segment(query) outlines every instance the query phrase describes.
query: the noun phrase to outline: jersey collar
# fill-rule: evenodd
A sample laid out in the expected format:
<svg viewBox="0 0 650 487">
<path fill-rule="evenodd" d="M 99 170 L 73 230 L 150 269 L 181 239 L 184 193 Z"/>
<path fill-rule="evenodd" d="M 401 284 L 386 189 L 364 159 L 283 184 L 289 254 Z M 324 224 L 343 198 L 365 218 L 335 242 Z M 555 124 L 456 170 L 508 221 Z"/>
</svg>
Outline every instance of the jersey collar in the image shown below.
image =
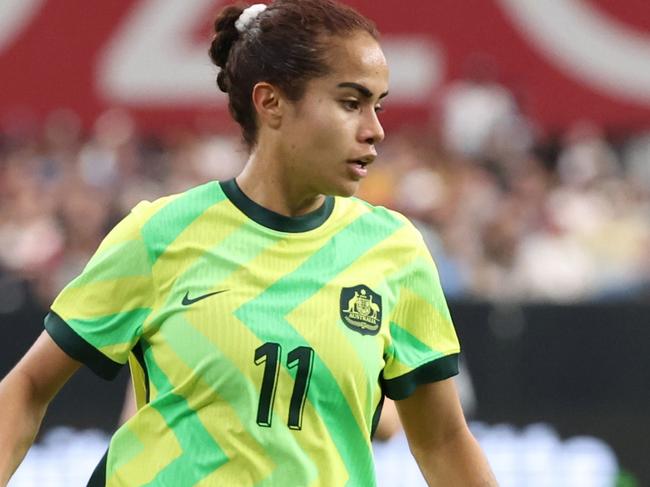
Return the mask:
<svg viewBox="0 0 650 487">
<path fill-rule="evenodd" d="M 257 223 L 273 230 L 285 232 L 296 233 L 309 231 L 317 228 L 325 222 L 333 211 L 335 198 L 331 196 L 326 196 L 325 201 L 321 207 L 307 214 L 295 217 L 290 217 L 277 213 L 262 206 L 255 202 L 245 195 L 238 185 L 234 178 L 219 183 L 223 192 L 234 205 L 251 219 Z"/>
</svg>

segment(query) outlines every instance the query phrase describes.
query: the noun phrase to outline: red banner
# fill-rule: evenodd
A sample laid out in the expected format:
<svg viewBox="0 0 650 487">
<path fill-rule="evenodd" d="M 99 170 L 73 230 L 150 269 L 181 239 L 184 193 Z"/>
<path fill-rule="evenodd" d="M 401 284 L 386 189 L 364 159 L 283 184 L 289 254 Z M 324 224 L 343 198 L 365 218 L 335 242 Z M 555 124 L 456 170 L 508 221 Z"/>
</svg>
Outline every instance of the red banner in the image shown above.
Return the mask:
<svg viewBox="0 0 650 487">
<path fill-rule="evenodd" d="M 427 121 L 439 91 L 451 80 L 461 77 L 468 59 L 477 54 L 495 61 L 501 82 L 514 93 L 525 113 L 549 130 L 565 127 L 575 120 L 590 120 L 613 129 L 633 130 L 650 127 L 650 4 L 645 0 L 495 0 L 382 1 L 361 0 L 348 2 L 377 22 L 392 70 L 391 91 L 384 120 L 387 126 Z M 0 4 L 0 120 L 39 119 L 55 109 L 68 108 L 76 111 L 87 124 L 108 107 L 126 107 L 145 128 L 156 129 L 170 125 L 208 120 L 219 125 L 229 124 L 224 98 L 215 87 L 216 68 L 211 67 L 207 54 L 211 20 L 223 2 L 212 0 L 113 0 L 109 2 L 89 2 L 85 0 L 3 0 Z"/>
</svg>

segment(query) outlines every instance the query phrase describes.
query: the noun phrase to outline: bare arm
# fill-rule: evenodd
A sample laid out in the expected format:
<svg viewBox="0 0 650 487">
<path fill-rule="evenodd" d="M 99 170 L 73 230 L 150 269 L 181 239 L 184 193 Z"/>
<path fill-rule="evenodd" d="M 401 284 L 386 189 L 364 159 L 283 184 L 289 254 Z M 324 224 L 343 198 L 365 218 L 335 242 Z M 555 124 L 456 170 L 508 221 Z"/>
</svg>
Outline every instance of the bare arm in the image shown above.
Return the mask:
<svg viewBox="0 0 650 487">
<path fill-rule="evenodd" d="M 452 378 L 443 381 L 420 385 L 409 398 L 395 402 L 412 452 L 429 486 L 496 487 L 497 482 L 479 445 L 469 430 L 465 420 Z"/>
<path fill-rule="evenodd" d="M 394 401 L 388 398 L 385 398 L 380 418 L 373 439 L 380 441 L 387 441 L 400 431 L 401 425 Z"/>
<path fill-rule="evenodd" d="M 60 389 L 81 365 L 60 349 L 47 333 L 43 332 L 23 358 L 0 383 L 0 487 L 4 487 L 23 459 L 36 436 L 49 403 Z"/>
<path fill-rule="evenodd" d="M 127 421 L 136 413 L 137 409 L 136 399 L 134 389 L 132 383 L 129 383 L 125 392 L 125 396 L 123 405 L 119 420 L 119 425 L 123 424 Z"/>
</svg>

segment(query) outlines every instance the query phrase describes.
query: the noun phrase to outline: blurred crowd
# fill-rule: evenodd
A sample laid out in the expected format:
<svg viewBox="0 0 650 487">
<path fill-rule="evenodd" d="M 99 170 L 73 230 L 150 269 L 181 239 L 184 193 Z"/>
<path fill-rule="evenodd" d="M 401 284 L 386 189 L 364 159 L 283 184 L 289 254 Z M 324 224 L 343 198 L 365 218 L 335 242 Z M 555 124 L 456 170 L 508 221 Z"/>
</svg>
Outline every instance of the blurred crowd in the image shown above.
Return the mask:
<svg viewBox="0 0 650 487">
<path fill-rule="evenodd" d="M 479 422 L 471 422 L 469 426 L 486 454 L 501 487 L 606 487 L 630 485 L 637 485 L 633 479 L 627 483 L 613 449 L 601 440 L 587 435 L 562 439 L 550 424 L 537 423 L 519 429 L 505 423 L 492 426 Z M 61 426 L 47 432 L 36 445 L 30 449 L 25 459 L 10 482 L 8 487 L 67 487 L 85 484 L 106 449 L 110 439 L 106 432 L 98 430 L 81 431 Z M 387 442 L 373 442 L 378 487 L 426 487 L 425 482 L 409 450 L 405 435 L 400 433 Z"/>
<path fill-rule="evenodd" d="M 562 302 L 617 299 L 650 300 L 650 134 L 630 134 L 623 139 L 612 140 L 599 127 L 587 121 L 576 123 L 558 135 L 543 133 L 523 114 L 511 92 L 493 81 L 476 77 L 456 81 L 440 92 L 431 124 L 417 129 L 392 130 L 380 147 L 380 158 L 372 165 L 359 197 L 404 212 L 418 225 L 437 263 L 447 296 L 453 299 Z M 75 114 L 65 111 L 51 114 L 38 131 L 7 125 L 0 131 L 0 287 L 10 280 L 25 281 L 46 306 L 59 290 L 81 270 L 107 231 L 139 201 L 177 192 L 209 180 L 229 178 L 238 173 L 247 158 L 237 135 L 198 130 L 177 130 L 155 136 L 142 135 L 128 114 L 114 109 L 101 115 L 90 130 L 84 130 Z"/>
<path fill-rule="evenodd" d="M 616 140 L 594 123 L 579 120 L 557 134 L 544 133 L 522 110 L 517 98 L 496 80 L 489 66 L 477 64 L 467 77 L 449 84 L 438 95 L 433 121 L 426 133 L 394 134 L 384 146 L 380 163 L 372 170 L 361 194 L 371 201 L 393 207 L 410 216 L 420 228 L 437 263 L 447 297 L 497 301 L 526 301 L 572 303 L 593 300 L 650 300 L 650 133 L 630 134 Z"/>
</svg>

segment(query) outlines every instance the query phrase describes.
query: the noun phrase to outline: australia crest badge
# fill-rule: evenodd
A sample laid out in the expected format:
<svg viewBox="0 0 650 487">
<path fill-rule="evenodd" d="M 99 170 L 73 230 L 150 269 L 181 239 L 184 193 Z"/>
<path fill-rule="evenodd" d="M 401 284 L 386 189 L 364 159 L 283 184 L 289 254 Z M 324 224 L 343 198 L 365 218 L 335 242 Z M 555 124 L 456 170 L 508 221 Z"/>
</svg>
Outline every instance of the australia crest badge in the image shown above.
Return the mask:
<svg viewBox="0 0 650 487">
<path fill-rule="evenodd" d="M 380 330 L 382 319 L 382 297 L 365 285 L 357 285 L 357 286 L 346 288 L 342 288 L 340 296 L 340 317 L 347 327 L 363 335 L 376 335 Z"/>
</svg>

